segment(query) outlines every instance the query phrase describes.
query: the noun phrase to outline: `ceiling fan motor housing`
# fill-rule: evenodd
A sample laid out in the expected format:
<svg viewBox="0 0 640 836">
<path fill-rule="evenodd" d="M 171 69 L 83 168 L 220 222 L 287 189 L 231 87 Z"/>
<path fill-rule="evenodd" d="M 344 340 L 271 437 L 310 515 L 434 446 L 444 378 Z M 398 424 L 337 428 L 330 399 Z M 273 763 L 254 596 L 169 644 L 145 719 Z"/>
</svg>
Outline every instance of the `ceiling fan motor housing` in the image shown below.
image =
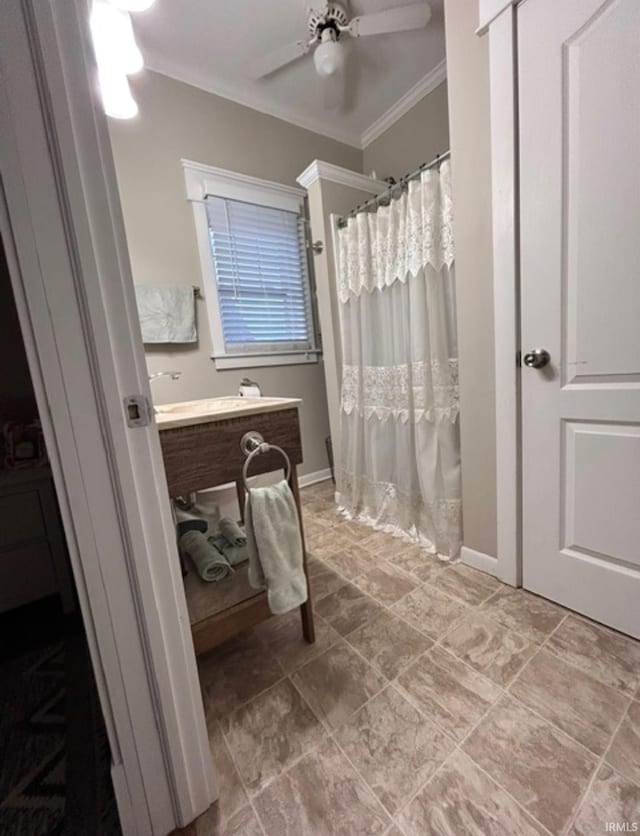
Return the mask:
<svg viewBox="0 0 640 836">
<path fill-rule="evenodd" d="M 336 40 L 339 38 L 341 29 L 347 26 L 349 21 L 344 7 L 338 3 L 329 3 L 321 13 L 313 9 L 309 9 L 308 28 L 309 32 L 312 38 L 320 41 L 322 38 L 322 33 L 325 29 L 329 28 L 334 31 Z"/>
</svg>

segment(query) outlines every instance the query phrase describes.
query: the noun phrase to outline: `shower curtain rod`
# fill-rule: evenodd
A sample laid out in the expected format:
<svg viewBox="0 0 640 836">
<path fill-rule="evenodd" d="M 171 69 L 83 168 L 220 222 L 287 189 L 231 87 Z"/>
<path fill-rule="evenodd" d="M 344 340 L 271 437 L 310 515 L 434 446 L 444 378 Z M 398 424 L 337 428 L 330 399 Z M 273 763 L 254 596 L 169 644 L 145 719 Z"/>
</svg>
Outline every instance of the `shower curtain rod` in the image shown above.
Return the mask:
<svg viewBox="0 0 640 836">
<path fill-rule="evenodd" d="M 423 172 L 439 165 L 450 156 L 450 151 L 448 150 L 438 155 L 430 162 L 423 164 L 414 171 L 406 175 L 379 195 L 374 196 L 356 207 L 345 215 L 339 218 L 337 222 L 338 228 L 343 228 L 347 225 L 349 217 L 354 217 L 361 212 L 366 210 L 372 206 L 376 206 L 387 205 L 395 196 L 393 191 L 397 190 L 401 193 L 409 181 L 419 178 Z"/>
</svg>

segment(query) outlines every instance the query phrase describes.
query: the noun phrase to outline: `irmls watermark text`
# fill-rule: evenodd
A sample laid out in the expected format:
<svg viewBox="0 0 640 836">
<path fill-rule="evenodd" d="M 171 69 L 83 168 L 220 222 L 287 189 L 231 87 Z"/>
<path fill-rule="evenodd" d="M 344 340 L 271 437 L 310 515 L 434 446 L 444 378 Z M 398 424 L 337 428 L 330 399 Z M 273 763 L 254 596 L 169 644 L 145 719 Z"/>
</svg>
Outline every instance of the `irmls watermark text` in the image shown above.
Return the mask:
<svg viewBox="0 0 640 836">
<path fill-rule="evenodd" d="M 615 822 L 610 821 L 605 823 L 605 831 L 615 833 L 633 833 L 638 832 L 640 826 L 638 822 L 621 821 Z"/>
</svg>

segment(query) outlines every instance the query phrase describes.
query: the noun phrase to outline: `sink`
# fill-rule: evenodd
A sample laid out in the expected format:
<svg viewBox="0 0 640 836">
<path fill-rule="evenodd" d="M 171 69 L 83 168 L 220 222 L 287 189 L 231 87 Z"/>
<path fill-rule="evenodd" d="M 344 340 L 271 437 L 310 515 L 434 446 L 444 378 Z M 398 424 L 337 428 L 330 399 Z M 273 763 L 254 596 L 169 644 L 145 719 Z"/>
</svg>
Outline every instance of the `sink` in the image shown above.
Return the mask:
<svg viewBox="0 0 640 836">
<path fill-rule="evenodd" d="M 301 399 L 289 398 L 252 397 L 226 396 L 222 397 L 192 401 L 155 405 L 156 421 L 160 430 L 209 422 L 247 415 L 276 411 L 296 407 L 301 403 Z"/>
<path fill-rule="evenodd" d="M 186 413 L 201 414 L 205 413 L 210 414 L 231 409 L 243 409 L 246 405 L 244 397 L 219 397 L 221 398 L 199 400 L 199 401 L 182 402 L 162 405 L 158 405 L 156 409 L 159 414 L 169 414 L 173 415 Z"/>
</svg>

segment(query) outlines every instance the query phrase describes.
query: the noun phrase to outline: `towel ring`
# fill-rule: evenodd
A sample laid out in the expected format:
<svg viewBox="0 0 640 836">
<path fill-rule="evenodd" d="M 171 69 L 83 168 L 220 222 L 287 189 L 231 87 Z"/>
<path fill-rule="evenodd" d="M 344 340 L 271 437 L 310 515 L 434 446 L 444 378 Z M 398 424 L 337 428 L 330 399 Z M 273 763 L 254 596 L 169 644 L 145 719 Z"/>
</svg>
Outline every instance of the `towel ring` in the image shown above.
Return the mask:
<svg viewBox="0 0 640 836">
<path fill-rule="evenodd" d="M 245 434 L 240 443 L 241 448 L 246 457 L 242 472 L 243 483 L 245 490 L 249 490 L 247 483 L 249 464 L 258 454 L 274 451 L 280 454 L 284 459 L 286 463 L 286 480 L 289 481 L 291 474 L 291 463 L 288 455 L 281 447 L 267 443 L 261 434 L 255 431 L 252 431 Z"/>
</svg>

